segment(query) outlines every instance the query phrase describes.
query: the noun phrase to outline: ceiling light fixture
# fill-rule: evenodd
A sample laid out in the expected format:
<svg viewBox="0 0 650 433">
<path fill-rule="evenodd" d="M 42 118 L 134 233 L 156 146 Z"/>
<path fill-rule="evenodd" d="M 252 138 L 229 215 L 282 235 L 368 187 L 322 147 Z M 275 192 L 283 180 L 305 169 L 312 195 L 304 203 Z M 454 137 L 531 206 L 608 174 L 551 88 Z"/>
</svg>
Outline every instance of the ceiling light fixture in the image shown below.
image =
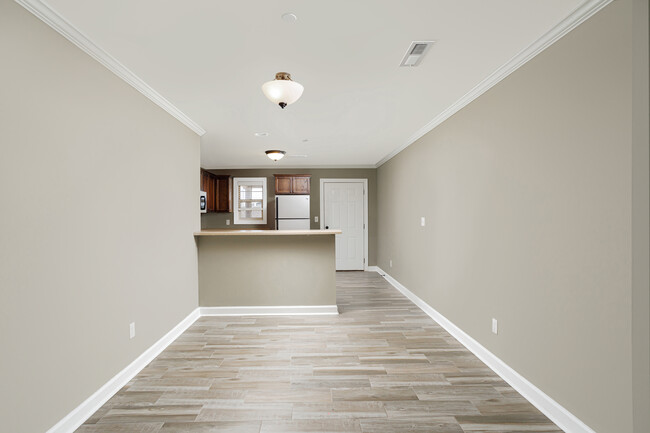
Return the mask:
<svg viewBox="0 0 650 433">
<path fill-rule="evenodd" d="M 298 19 L 296 14 L 289 12 L 282 14 L 281 19 L 282 17 L 282 20 L 289 23 L 293 23 L 297 21 L 297 19 Z"/>
<path fill-rule="evenodd" d="M 267 132 L 258 132 L 254 133 L 255 136 L 260 137 L 264 137 L 269 136 L 269 133 Z"/>
<path fill-rule="evenodd" d="M 265 152 L 267 156 L 268 157 L 274 161 L 277 161 L 281 159 L 285 156 L 286 152 L 281 150 L 267 150 Z"/>
<path fill-rule="evenodd" d="M 297 101 L 303 93 L 304 87 L 300 84 L 291 80 L 291 74 L 284 72 L 276 72 L 275 80 L 267 82 L 262 85 L 262 90 L 266 97 L 272 102 L 279 105 L 283 109 L 287 106 Z"/>
</svg>

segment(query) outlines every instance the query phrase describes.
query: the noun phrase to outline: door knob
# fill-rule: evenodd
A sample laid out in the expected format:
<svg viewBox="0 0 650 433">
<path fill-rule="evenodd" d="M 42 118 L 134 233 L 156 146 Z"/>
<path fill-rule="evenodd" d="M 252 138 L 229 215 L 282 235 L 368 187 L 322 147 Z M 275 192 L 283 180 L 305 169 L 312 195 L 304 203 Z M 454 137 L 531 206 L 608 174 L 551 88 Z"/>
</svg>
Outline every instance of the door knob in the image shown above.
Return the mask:
<svg viewBox="0 0 650 433">
<path fill-rule="evenodd" d="M 329 226 L 325 226 L 325 229 L 329 229 Z"/>
</svg>

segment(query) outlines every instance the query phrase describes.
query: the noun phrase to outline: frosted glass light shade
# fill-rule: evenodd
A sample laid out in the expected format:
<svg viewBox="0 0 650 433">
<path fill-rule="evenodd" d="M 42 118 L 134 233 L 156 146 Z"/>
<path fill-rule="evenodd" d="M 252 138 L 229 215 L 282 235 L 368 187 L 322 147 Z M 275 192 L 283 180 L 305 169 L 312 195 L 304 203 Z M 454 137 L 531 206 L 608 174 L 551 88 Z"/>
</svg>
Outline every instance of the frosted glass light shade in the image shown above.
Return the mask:
<svg viewBox="0 0 650 433">
<path fill-rule="evenodd" d="M 285 151 L 277 150 L 268 150 L 265 152 L 268 157 L 274 161 L 277 161 L 283 158 L 286 152 Z"/>
<path fill-rule="evenodd" d="M 267 82 L 262 85 L 262 90 L 265 96 L 272 102 L 279 105 L 282 108 L 295 102 L 301 97 L 304 87 L 300 84 L 291 80 L 289 73 L 278 73 L 275 80 Z"/>
</svg>

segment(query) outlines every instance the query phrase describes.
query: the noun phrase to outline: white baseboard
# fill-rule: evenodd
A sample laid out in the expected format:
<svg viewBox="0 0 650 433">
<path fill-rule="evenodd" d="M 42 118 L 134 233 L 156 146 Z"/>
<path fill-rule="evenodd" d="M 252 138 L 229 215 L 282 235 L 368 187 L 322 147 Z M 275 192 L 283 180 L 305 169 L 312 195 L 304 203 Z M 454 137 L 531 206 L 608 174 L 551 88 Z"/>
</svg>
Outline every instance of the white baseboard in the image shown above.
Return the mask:
<svg viewBox="0 0 650 433">
<path fill-rule="evenodd" d="M 247 306 L 225 307 L 200 307 L 201 316 L 230 316 L 253 315 L 338 315 L 338 310 L 337 305 L 319 305 L 315 306 Z"/>
<path fill-rule="evenodd" d="M 125 368 L 112 378 L 87 399 L 47 431 L 47 433 L 71 433 L 80 426 L 147 365 L 187 329 L 201 316 L 231 316 L 254 315 L 338 315 L 337 305 L 319 305 L 317 306 L 269 306 L 237 307 L 198 307 L 170 331 Z"/>
<path fill-rule="evenodd" d="M 60 421 L 46 432 L 48 433 L 69 433 L 76 429 L 97 410 L 201 316 L 281 315 L 338 315 L 337 305 L 320 305 L 318 306 L 269 306 L 237 307 L 198 307 L 169 332 Z M 392 277 L 377 266 L 369 266 L 368 271 L 377 272 L 440 325 L 557 425 L 567 433 L 595 433 L 592 429 L 493 354 L 471 337 Z"/>
<path fill-rule="evenodd" d="M 595 433 L 594 431 L 574 415 L 522 376 L 479 343 L 396 280 L 377 266 L 377 272 L 421 309 L 483 362 L 564 431 L 568 433 Z"/>
<path fill-rule="evenodd" d="M 135 376 L 200 317 L 200 312 L 198 307 L 170 331 L 155 343 L 125 368 L 112 378 L 87 399 L 47 431 L 47 433 L 69 433 L 75 430 Z"/>
</svg>

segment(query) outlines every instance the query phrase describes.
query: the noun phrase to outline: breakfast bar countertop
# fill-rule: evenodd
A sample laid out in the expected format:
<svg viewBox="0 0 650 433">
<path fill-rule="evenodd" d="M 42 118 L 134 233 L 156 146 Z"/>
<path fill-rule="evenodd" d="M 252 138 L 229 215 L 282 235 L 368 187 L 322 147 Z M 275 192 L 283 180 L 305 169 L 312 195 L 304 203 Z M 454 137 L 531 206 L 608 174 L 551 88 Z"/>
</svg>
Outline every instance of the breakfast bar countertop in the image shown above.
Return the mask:
<svg viewBox="0 0 650 433">
<path fill-rule="evenodd" d="M 221 229 L 203 229 L 200 231 L 194 233 L 194 236 L 285 236 L 308 235 L 332 235 L 341 234 L 342 230 L 330 229 L 321 230 L 317 229 L 313 230 L 271 230 Z"/>
</svg>

